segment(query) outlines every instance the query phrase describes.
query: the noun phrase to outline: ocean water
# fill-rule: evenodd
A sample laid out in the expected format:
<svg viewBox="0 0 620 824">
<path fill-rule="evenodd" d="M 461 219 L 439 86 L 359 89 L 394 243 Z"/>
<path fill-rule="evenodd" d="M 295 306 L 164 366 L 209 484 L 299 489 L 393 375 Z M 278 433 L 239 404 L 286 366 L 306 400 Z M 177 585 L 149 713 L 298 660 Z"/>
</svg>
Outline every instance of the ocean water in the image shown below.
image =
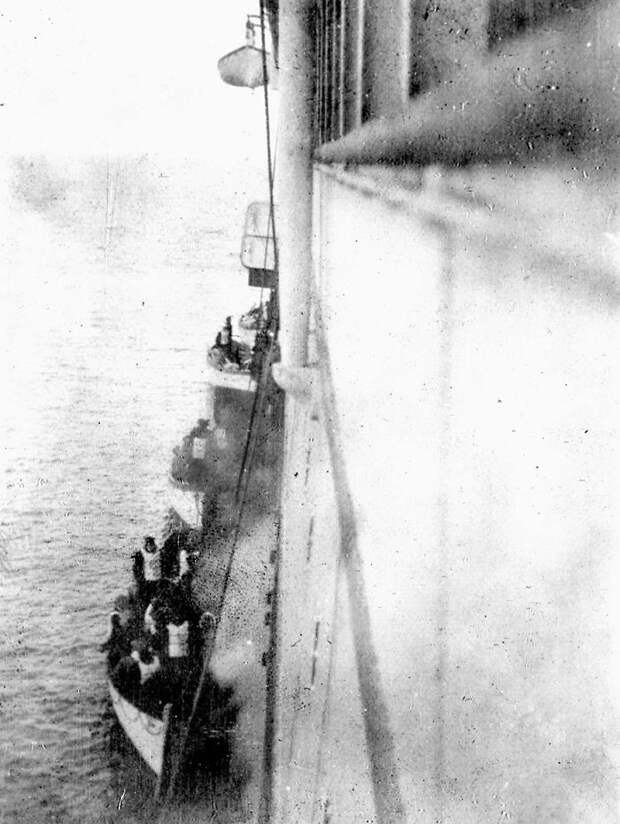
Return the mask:
<svg viewBox="0 0 620 824">
<path fill-rule="evenodd" d="M 105 686 L 103 657 L 98 651 L 114 596 L 125 588 L 130 578 L 130 556 L 145 533 L 159 535 L 167 507 L 167 477 L 172 448 L 202 414 L 205 350 L 221 319 L 247 302 L 249 291 L 237 257 L 246 202 L 264 197 L 263 180 L 252 152 L 231 171 L 214 162 L 145 157 L 115 158 L 10 158 L 3 167 L 4 223 L 0 256 L 2 276 L 0 286 L 2 360 L 0 416 L 0 596 L 2 623 L 0 635 L 0 822 L 81 822 L 153 820 L 159 815 L 149 803 L 151 784 L 128 754 L 117 753 Z"/>
</svg>

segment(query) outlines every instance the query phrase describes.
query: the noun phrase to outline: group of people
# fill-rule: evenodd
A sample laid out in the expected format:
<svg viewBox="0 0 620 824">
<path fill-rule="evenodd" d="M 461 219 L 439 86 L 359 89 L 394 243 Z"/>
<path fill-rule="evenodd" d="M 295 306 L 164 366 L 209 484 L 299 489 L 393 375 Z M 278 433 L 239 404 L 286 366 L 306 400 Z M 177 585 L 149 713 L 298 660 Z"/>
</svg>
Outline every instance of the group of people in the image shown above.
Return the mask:
<svg viewBox="0 0 620 824">
<path fill-rule="evenodd" d="M 245 371 L 249 369 L 252 358 L 252 348 L 245 343 L 234 338 L 233 333 L 231 316 L 227 316 L 223 326 L 217 334 L 214 345 L 209 349 L 207 357 L 208 361 L 212 367 L 220 371 Z"/>
<path fill-rule="evenodd" d="M 214 427 L 212 428 L 208 419 L 199 418 L 196 426 L 183 439 L 181 446 L 175 446 L 173 450 L 173 457 L 171 469 L 171 475 L 174 480 L 188 484 L 199 489 L 204 487 L 209 476 L 207 463 L 205 459 L 217 445 L 218 436 Z"/>
<path fill-rule="evenodd" d="M 112 683 L 124 697 L 152 714 L 157 714 L 167 702 L 182 703 L 190 672 L 200 653 L 198 618 L 191 596 L 191 585 L 193 554 L 185 532 L 175 532 L 158 548 L 152 536 L 145 537 L 143 547 L 133 555 L 133 571 L 135 584 L 126 595 L 119 596 L 115 602 L 115 609 L 110 618 L 110 630 L 108 638 L 101 646 L 101 652 L 107 652 L 108 668 Z"/>
</svg>

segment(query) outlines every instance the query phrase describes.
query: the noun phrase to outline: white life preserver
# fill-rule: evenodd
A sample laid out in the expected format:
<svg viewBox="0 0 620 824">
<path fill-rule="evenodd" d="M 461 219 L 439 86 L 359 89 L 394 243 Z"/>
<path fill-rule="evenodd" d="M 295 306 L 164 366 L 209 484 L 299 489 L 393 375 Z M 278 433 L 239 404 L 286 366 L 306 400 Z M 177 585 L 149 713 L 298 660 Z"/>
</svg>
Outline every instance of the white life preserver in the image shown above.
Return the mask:
<svg viewBox="0 0 620 824">
<path fill-rule="evenodd" d="M 226 431 L 223 427 L 217 426 L 214 433 L 216 446 L 219 450 L 225 450 L 228 445 L 228 440 L 227 436 Z"/>
<path fill-rule="evenodd" d="M 154 616 L 153 615 L 153 604 L 151 603 L 148 607 L 145 613 L 144 618 L 144 627 L 146 632 L 156 636 L 157 628 Z"/>
<path fill-rule="evenodd" d="M 170 658 L 178 658 L 187 657 L 188 653 L 188 647 L 189 625 L 187 620 L 180 625 L 170 624 L 167 625 L 168 635 L 168 654 Z"/>
<path fill-rule="evenodd" d="M 204 460 L 206 456 L 207 442 L 207 438 L 195 437 L 193 438 L 192 455 L 193 458 L 199 460 Z"/>
<path fill-rule="evenodd" d="M 160 580 L 161 576 L 161 571 L 160 552 L 158 548 L 155 552 L 146 552 L 143 548 L 141 551 L 144 562 L 144 579 L 151 582 Z"/>
</svg>

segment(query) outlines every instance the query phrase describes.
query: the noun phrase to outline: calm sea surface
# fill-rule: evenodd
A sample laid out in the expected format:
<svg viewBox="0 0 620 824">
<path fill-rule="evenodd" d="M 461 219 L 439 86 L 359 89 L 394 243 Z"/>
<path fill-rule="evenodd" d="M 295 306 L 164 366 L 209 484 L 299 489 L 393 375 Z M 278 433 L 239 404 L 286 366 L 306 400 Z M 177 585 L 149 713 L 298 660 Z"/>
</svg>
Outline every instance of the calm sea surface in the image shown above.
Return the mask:
<svg viewBox="0 0 620 824">
<path fill-rule="evenodd" d="M 103 656 L 98 652 L 113 598 L 130 580 L 130 556 L 145 533 L 160 534 L 167 505 L 166 477 L 172 448 L 202 412 L 205 346 L 224 315 L 237 309 L 247 293 L 238 258 L 243 212 L 249 199 L 265 196 L 250 164 L 231 173 L 206 164 L 145 158 L 76 160 L 14 159 L 5 166 L 6 226 L 1 248 L 2 364 L 0 467 L 0 581 L 2 628 L 0 635 L 0 822 L 141 821 L 149 790 L 136 767 L 129 770 L 110 742 L 113 731 L 105 689 Z M 109 227 L 107 255 L 103 247 L 106 221 Z"/>
</svg>

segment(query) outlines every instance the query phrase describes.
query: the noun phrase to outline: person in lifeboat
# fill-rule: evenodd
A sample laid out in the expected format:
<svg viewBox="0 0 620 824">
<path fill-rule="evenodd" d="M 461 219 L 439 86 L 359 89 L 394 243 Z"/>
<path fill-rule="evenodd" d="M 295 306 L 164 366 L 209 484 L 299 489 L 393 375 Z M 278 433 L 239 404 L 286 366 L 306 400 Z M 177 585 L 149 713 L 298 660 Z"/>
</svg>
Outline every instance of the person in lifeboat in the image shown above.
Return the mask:
<svg viewBox="0 0 620 824">
<path fill-rule="evenodd" d="M 252 352 L 251 347 L 233 337 L 231 316 L 228 316 L 224 324 L 216 337 L 215 344 L 209 349 L 207 357 L 208 362 L 211 366 L 219 371 L 233 372 L 238 371 L 248 371 L 252 358 Z"/>
</svg>

